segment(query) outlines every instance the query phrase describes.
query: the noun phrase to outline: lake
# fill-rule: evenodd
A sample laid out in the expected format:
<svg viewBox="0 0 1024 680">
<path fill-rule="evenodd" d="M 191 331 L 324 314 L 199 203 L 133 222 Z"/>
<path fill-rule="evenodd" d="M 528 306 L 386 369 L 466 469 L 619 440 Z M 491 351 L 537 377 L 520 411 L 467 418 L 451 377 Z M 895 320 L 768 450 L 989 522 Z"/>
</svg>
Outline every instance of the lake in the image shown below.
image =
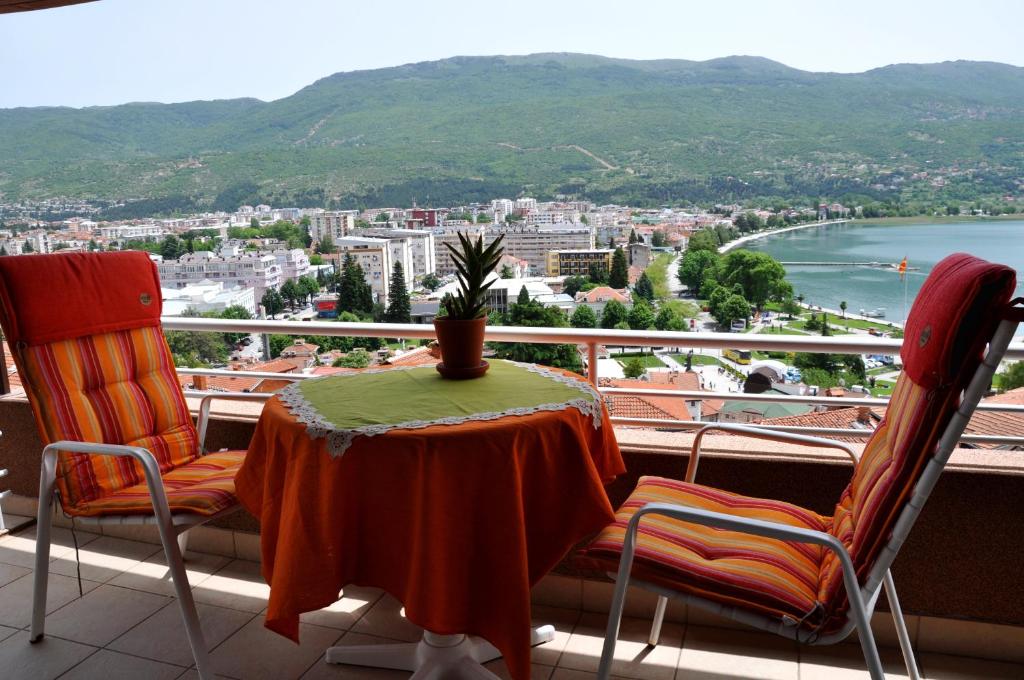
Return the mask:
<svg viewBox="0 0 1024 680">
<path fill-rule="evenodd" d="M 746 243 L 741 247 L 766 253 L 783 262 L 835 261 L 840 262 L 898 262 L 906 256 L 909 267 L 918 267 L 907 275 L 907 303 L 909 307 L 928 274 L 938 261 L 955 252 L 966 252 L 991 261 L 1008 265 L 1018 271 L 1017 296 L 1024 295 L 1024 220 L 886 225 L 859 222 L 807 228 L 769 236 Z M 901 322 L 904 318 L 904 285 L 895 271 L 863 266 L 811 266 L 787 265 L 787 278 L 793 286 L 795 295 L 803 293 L 805 303 L 838 310 L 841 301 L 847 301 L 847 311 L 854 313 L 885 307 L 887 320 Z"/>
</svg>

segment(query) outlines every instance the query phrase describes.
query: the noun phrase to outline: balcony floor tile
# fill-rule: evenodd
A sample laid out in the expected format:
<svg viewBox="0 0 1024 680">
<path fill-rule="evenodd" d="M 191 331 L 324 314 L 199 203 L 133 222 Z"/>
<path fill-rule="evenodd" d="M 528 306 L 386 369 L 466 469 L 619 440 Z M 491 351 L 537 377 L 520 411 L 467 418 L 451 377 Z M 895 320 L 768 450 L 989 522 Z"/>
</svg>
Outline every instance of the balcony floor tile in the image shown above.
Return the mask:
<svg viewBox="0 0 1024 680">
<path fill-rule="evenodd" d="M 45 629 L 47 634 L 81 643 L 97 646 L 105 646 L 168 604 L 170 598 L 114 586 L 102 585 L 61 608 L 46 618 Z"/>
<path fill-rule="evenodd" d="M 61 680 L 94 680 L 100 678 L 104 680 L 137 680 L 142 677 L 148 680 L 172 680 L 180 676 L 184 669 L 180 667 L 111 651 L 106 649 L 101 649 L 61 676 Z"/>
<path fill-rule="evenodd" d="M 113 585 L 168 596 L 175 596 L 174 584 L 171 579 L 162 547 L 144 561 L 136 563 L 109 581 Z M 197 553 L 189 551 L 185 566 L 189 584 L 194 588 L 229 563 L 230 559 L 222 556 Z"/>
<path fill-rule="evenodd" d="M 295 645 L 292 641 L 264 628 L 262 617 L 256 617 L 212 651 L 211 659 L 216 672 L 246 680 L 283 680 L 299 677 L 323 656 L 325 649 L 340 639 L 341 633 L 334 629 L 300 623 L 299 630 L 301 644 Z"/>
<path fill-rule="evenodd" d="M 31 618 L 34 576 L 31 572 L 0 588 L 0 624 L 20 628 L 28 626 L 31 622 Z M 46 612 L 49 614 L 80 597 L 77 579 L 54 574 L 49 575 Z M 83 591 L 87 593 L 101 585 L 92 581 L 82 580 Z"/>
<path fill-rule="evenodd" d="M 32 680 L 52 680 L 75 666 L 95 652 L 96 648 L 57 638 L 48 637 L 36 644 L 29 644 L 29 633 L 23 631 L 9 637 L 0 644 L 0 666 L 5 678 Z"/>
<path fill-rule="evenodd" d="M 676 674 L 676 680 L 716 680 L 726 674 L 736 677 L 776 680 L 796 680 L 799 676 L 797 643 L 773 635 L 745 630 L 739 630 L 698 626 L 687 626 Z"/>
<path fill-rule="evenodd" d="M 153 615 L 115 640 L 108 647 L 113 650 L 185 667 L 191 666 L 194 661 L 185 631 L 180 607 L 177 600 L 173 600 Z M 254 618 L 253 614 L 236 610 L 197 603 L 197 610 L 208 649 L 214 648 Z"/>
</svg>

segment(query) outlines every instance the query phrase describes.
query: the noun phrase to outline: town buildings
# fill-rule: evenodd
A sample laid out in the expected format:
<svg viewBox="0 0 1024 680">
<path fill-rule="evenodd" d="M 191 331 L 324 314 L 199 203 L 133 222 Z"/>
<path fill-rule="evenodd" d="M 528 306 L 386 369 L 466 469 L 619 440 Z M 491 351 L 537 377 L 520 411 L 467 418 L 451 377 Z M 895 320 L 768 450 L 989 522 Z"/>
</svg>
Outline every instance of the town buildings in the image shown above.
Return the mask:
<svg viewBox="0 0 1024 680">
<path fill-rule="evenodd" d="M 268 289 L 278 289 L 283 282 L 282 271 L 274 255 L 249 252 L 223 257 L 208 251 L 198 251 L 193 253 L 186 253 L 176 260 L 158 261 L 157 266 L 162 286 L 166 288 L 181 289 L 193 284 L 209 281 L 222 283 L 226 286 L 253 287 L 256 300 L 259 300 Z"/>
<path fill-rule="evenodd" d="M 612 257 L 614 252 L 612 249 L 595 249 L 581 250 L 552 250 L 547 252 L 547 265 L 546 270 L 548 276 L 574 276 L 579 275 L 586 276 L 590 271 L 592 266 L 600 267 L 606 272 L 611 270 Z"/>
</svg>

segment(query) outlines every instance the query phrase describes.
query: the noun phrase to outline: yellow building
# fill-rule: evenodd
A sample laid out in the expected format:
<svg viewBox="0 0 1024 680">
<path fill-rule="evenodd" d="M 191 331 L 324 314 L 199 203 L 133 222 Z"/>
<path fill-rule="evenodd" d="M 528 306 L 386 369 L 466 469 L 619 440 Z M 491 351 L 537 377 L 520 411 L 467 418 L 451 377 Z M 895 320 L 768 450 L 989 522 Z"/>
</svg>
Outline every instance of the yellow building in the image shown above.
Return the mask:
<svg viewBox="0 0 1024 680">
<path fill-rule="evenodd" d="M 590 249 L 586 250 L 553 250 L 547 252 L 547 276 L 588 275 L 591 265 L 596 264 L 605 268 L 606 272 L 611 270 L 613 250 L 609 249 Z"/>
</svg>

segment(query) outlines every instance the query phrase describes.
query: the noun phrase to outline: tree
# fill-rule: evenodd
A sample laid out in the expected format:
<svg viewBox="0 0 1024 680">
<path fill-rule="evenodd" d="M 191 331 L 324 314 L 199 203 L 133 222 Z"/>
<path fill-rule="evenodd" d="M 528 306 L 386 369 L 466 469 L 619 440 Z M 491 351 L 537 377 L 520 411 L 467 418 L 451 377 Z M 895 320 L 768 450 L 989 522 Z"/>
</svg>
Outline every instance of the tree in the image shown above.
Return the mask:
<svg viewBox="0 0 1024 680">
<path fill-rule="evenodd" d="M 628 244 L 631 245 L 642 242 L 636 233 L 635 230 L 631 228 L 630 235 L 628 240 Z"/>
<path fill-rule="evenodd" d="M 602 264 L 595 262 L 589 265 L 588 278 L 591 283 L 602 285 L 608 283 L 608 269 Z"/>
<path fill-rule="evenodd" d="M 625 289 L 628 285 L 628 266 L 624 252 L 620 246 L 614 250 L 611 268 L 608 278 L 608 284 L 611 288 L 618 289 Z"/>
<path fill-rule="evenodd" d="M 233 305 L 226 308 L 216 316 L 223 319 L 230 319 L 245 320 L 252 319 L 252 316 L 248 309 L 239 305 Z M 250 335 L 246 332 L 224 332 L 224 341 L 232 346 Z"/>
<path fill-rule="evenodd" d="M 295 343 L 294 342 L 290 335 L 278 334 L 272 334 L 269 336 L 270 358 L 276 358 L 280 356 L 283 350 Z"/>
<path fill-rule="evenodd" d="M 256 217 L 252 217 L 250 220 L 250 227 L 255 229 L 259 229 L 261 225 L 259 219 Z"/>
<path fill-rule="evenodd" d="M 750 314 L 750 304 L 743 296 L 735 293 L 730 293 L 723 301 L 712 309 L 712 314 L 718 323 L 723 326 L 730 326 L 733 321 L 740 320 L 746 320 Z"/>
<path fill-rule="evenodd" d="M 664 230 L 657 229 L 652 232 L 652 238 L 651 243 L 652 247 L 656 247 L 659 248 L 667 246 L 667 240 Z"/>
<path fill-rule="evenodd" d="M 581 304 L 576 309 L 572 315 L 570 321 L 572 327 L 590 329 L 594 328 L 597 324 L 597 317 L 593 310 L 586 304 Z"/>
<path fill-rule="evenodd" d="M 26 239 L 23 246 L 22 251 L 23 254 L 29 254 L 35 252 L 35 249 L 30 239 Z"/>
<path fill-rule="evenodd" d="M 317 244 L 316 252 L 319 254 L 331 254 L 337 251 L 330 234 L 325 233 Z"/>
<path fill-rule="evenodd" d="M 786 297 L 781 304 L 781 311 L 791 318 L 800 313 L 801 309 L 800 307 L 792 297 Z"/>
<path fill-rule="evenodd" d="M 691 236 L 687 244 L 687 251 L 708 250 L 716 253 L 720 243 L 715 231 L 710 229 L 702 229 Z"/>
<path fill-rule="evenodd" d="M 308 275 L 304 275 L 299 278 L 297 282 L 300 291 L 308 303 L 311 303 L 314 296 L 319 293 L 321 287 L 318 280 Z"/>
<path fill-rule="evenodd" d="M 266 290 L 261 299 L 261 304 L 264 308 L 266 313 L 273 319 L 276 315 L 284 310 L 285 302 L 281 293 L 271 288 Z"/>
<path fill-rule="evenodd" d="M 373 307 L 371 286 L 365 281 L 365 276 L 362 268 L 351 254 L 347 252 L 343 265 L 338 288 L 339 297 L 337 307 L 339 315 L 344 312 L 350 312 L 358 314 L 371 314 Z"/>
<path fill-rule="evenodd" d="M 645 270 L 639 277 L 634 287 L 635 294 L 640 298 L 648 301 L 649 302 L 653 302 L 655 295 L 653 285 Z"/>
<path fill-rule="evenodd" d="M 588 283 L 587 277 L 577 275 L 566 278 L 563 284 L 563 293 L 572 297 L 575 298 L 576 294 Z"/>
<path fill-rule="evenodd" d="M 160 255 L 166 260 L 176 260 L 182 254 L 187 251 L 177 237 L 173 235 L 168 235 L 163 240 L 160 247 Z"/>
<path fill-rule="evenodd" d="M 708 272 L 715 272 L 720 258 L 716 250 L 698 250 L 688 249 L 681 260 L 677 274 L 678 280 L 695 294 L 701 294 L 702 284 Z"/>
<path fill-rule="evenodd" d="M 624 305 L 616 300 L 611 300 L 606 303 L 601 315 L 601 327 L 606 329 L 615 328 L 618 324 L 627 322 L 627 311 Z"/>
<path fill-rule="evenodd" d="M 421 284 L 428 290 L 433 291 L 440 287 L 441 282 L 435 273 L 427 273 L 422 279 Z"/>
<path fill-rule="evenodd" d="M 500 273 L 500 278 L 505 279 L 511 279 L 515 278 L 514 272 L 510 265 L 506 264 L 501 267 Z"/>
<path fill-rule="evenodd" d="M 646 372 L 646 368 L 642 360 L 638 357 L 633 357 L 628 359 L 623 368 L 623 372 L 626 378 L 636 379 L 642 377 Z"/>
<path fill-rule="evenodd" d="M 380 212 L 375 218 L 374 222 L 390 222 L 390 214 L 386 212 Z"/>
<path fill-rule="evenodd" d="M 582 364 L 576 346 L 572 344 L 545 345 L 526 343 L 490 343 L 497 357 L 517 361 L 553 366 L 577 372 L 582 371 Z M 524 286 L 516 303 L 512 304 L 509 311 L 509 320 L 512 325 L 532 327 L 547 327 L 554 328 L 565 327 L 569 325 L 565 315 L 561 310 L 553 307 L 547 307 L 535 301 L 530 301 Z"/>
<path fill-rule="evenodd" d="M 347 353 L 346 355 L 338 358 L 331 365 L 337 367 L 360 368 L 366 368 L 370 362 L 370 354 L 363 348 L 355 348 Z"/>
<path fill-rule="evenodd" d="M 785 279 L 786 273 L 784 267 L 767 253 L 756 252 L 739 249 L 730 252 L 722 258 L 719 277 L 723 284 L 730 286 L 737 283 L 742 287 L 742 295 L 759 309 L 762 309 L 768 300 L 781 300 L 791 294 L 793 288 Z"/>
<path fill-rule="evenodd" d="M 5 245 L 0 245 L 0 256 L 7 256 L 8 254 Z"/>
<path fill-rule="evenodd" d="M 1024 361 L 1018 361 L 1008 365 L 1005 371 L 998 376 L 1000 389 L 1004 390 L 1009 390 L 1024 387 Z"/>
<path fill-rule="evenodd" d="M 198 367 L 224 363 L 228 357 L 228 346 L 224 341 L 223 334 L 217 333 L 182 331 L 166 331 L 165 336 L 176 366 Z M 197 317 L 201 315 L 192 308 L 188 308 L 182 316 L 189 317 Z"/>
<path fill-rule="evenodd" d="M 406 287 L 404 269 L 400 261 L 394 261 L 390 284 L 390 292 L 389 303 L 383 319 L 389 323 L 411 323 L 411 306 L 409 294 Z"/>
<path fill-rule="evenodd" d="M 687 329 L 687 323 L 685 317 L 677 310 L 669 305 L 662 305 L 655 318 L 654 326 L 657 330 L 666 331 L 683 331 Z"/>
<path fill-rule="evenodd" d="M 319 266 L 323 264 L 323 259 L 320 253 L 314 253 L 309 256 L 310 264 L 315 266 Z"/>
<path fill-rule="evenodd" d="M 847 303 L 845 300 L 840 302 L 839 306 L 842 313 L 844 319 L 846 318 L 845 316 L 847 308 L 848 308 Z"/>
<path fill-rule="evenodd" d="M 627 321 L 631 329 L 636 330 L 646 330 L 654 326 L 655 320 L 655 315 L 653 309 L 647 301 L 641 298 L 635 301 L 633 306 L 627 316 Z"/>
<path fill-rule="evenodd" d="M 289 278 L 281 287 L 280 292 L 281 296 L 287 301 L 289 307 L 294 309 L 298 300 L 305 296 L 303 294 L 295 280 Z"/>
</svg>

